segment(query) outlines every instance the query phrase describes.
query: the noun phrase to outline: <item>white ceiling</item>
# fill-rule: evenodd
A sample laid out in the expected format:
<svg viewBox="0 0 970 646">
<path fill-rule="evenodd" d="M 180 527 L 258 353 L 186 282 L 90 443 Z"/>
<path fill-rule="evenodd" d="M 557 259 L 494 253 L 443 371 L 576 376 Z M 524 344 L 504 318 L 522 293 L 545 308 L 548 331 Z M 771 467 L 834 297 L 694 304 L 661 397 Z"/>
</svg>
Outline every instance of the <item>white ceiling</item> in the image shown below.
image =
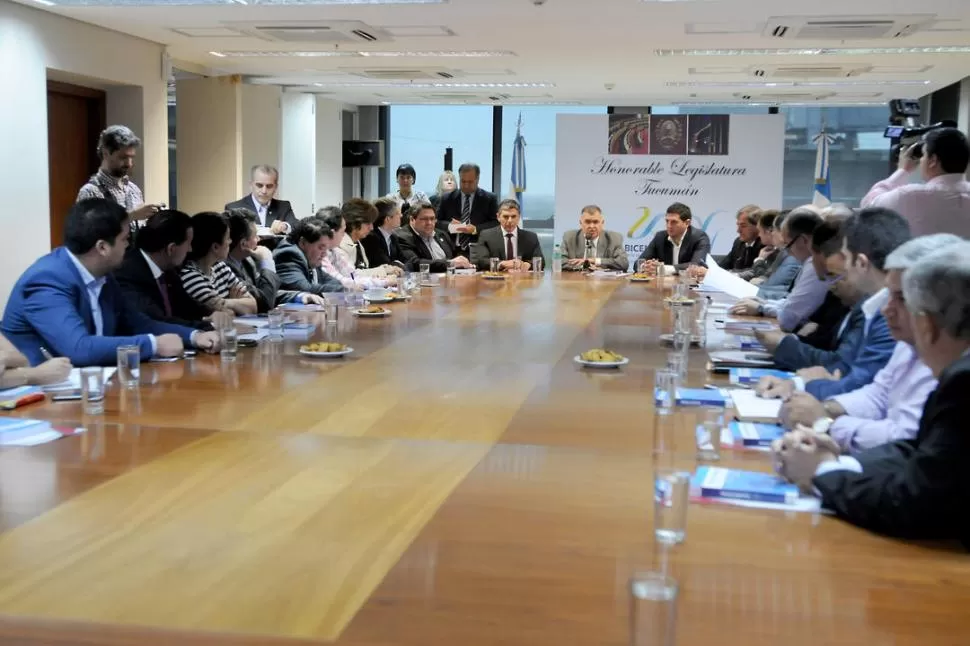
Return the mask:
<svg viewBox="0 0 970 646">
<path fill-rule="evenodd" d="M 449 0 L 441 5 L 379 6 L 246 6 L 240 5 L 176 6 L 50 6 L 43 9 L 167 45 L 172 58 L 203 66 L 214 74 L 244 74 L 259 82 L 273 82 L 328 94 L 346 103 L 363 104 L 466 101 L 483 103 L 500 94 L 504 103 L 540 102 L 627 105 L 655 105 L 690 102 L 883 103 L 892 98 L 919 97 L 970 75 L 970 54 L 767 55 L 657 56 L 657 49 L 883 48 L 970 45 L 970 0 L 813 0 L 703 0 L 659 1 L 625 0 L 547 0 L 539 7 L 531 0 Z M 302 25 L 331 20 L 361 21 L 371 30 L 392 32 L 387 42 L 354 42 L 339 46 L 340 51 L 425 52 L 506 51 L 513 55 L 494 57 L 293 57 L 220 58 L 208 52 L 242 50 L 271 51 L 335 49 L 333 45 L 277 41 L 240 33 L 256 24 L 279 23 Z M 924 25 L 910 35 L 844 40 L 775 38 L 762 34 L 772 18 L 789 16 L 866 17 L 879 20 L 894 14 Z M 413 69 L 414 85 L 398 79 L 391 87 L 358 84 L 388 82 L 356 75 L 362 70 Z M 433 87 L 432 82 L 471 83 L 549 83 L 555 87 L 468 88 Z M 408 27 L 440 35 L 397 36 Z M 830 66 L 806 76 L 803 66 Z M 38 8 L 36 0 L 17 0 Z M 438 72 L 450 73 L 455 78 L 443 79 Z M 785 87 L 794 80 L 806 85 Z"/>
</svg>

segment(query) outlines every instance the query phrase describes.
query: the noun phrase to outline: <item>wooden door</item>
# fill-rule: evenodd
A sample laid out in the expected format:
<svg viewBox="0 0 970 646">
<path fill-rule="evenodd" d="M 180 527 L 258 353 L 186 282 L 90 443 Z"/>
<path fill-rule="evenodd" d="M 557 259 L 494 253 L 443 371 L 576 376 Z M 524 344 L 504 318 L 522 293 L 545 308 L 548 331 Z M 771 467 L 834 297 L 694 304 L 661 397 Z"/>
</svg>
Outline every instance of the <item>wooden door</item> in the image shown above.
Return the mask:
<svg viewBox="0 0 970 646">
<path fill-rule="evenodd" d="M 47 97 L 48 111 L 49 184 L 51 248 L 59 246 L 63 243 L 64 222 L 69 209 L 75 202 L 79 189 L 97 169 L 99 164 L 96 153 L 97 138 L 106 125 L 105 110 L 105 93 L 100 90 L 48 80 Z"/>
</svg>

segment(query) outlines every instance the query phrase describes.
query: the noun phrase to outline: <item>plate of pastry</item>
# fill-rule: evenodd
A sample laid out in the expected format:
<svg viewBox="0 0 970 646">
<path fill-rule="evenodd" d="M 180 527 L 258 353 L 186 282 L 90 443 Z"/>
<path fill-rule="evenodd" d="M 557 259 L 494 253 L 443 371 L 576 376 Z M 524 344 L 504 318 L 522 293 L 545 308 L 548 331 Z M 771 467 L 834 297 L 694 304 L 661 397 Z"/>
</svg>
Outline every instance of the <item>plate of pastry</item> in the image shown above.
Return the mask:
<svg viewBox="0 0 970 646">
<path fill-rule="evenodd" d="M 573 361 L 583 366 L 591 368 L 617 368 L 629 363 L 629 358 L 623 356 L 615 352 L 605 349 L 593 349 L 575 356 Z"/>
<path fill-rule="evenodd" d="M 490 280 L 506 280 L 506 274 L 499 272 L 484 271 L 481 275 L 483 279 Z"/>
<path fill-rule="evenodd" d="M 364 307 L 353 310 L 353 314 L 360 317 L 383 317 L 391 314 L 391 310 L 385 308 L 378 305 L 369 305 Z"/>
<path fill-rule="evenodd" d="M 331 358 L 342 357 L 354 352 L 353 348 L 347 346 L 343 344 L 330 342 L 317 342 L 301 346 L 299 350 L 300 354 L 311 357 Z"/>
</svg>

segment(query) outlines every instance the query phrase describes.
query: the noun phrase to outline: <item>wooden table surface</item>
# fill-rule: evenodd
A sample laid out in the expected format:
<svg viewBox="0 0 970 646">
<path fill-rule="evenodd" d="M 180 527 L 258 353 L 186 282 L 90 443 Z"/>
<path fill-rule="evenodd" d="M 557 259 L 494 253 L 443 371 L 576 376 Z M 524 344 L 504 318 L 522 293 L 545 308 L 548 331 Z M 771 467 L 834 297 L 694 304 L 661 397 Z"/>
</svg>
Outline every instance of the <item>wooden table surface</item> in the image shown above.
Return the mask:
<svg viewBox="0 0 970 646">
<path fill-rule="evenodd" d="M 88 432 L 34 448 L 0 448 L 0 644 L 256 644 L 333 643 L 349 646 L 628 644 L 629 577 L 636 571 L 663 569 L 680 582 L 677 628 L 679 644 L 840 644 L 877 645 L 970 643 L 970 559 L 954 546 L 907 543 L 878 537 L 826 516 L 690 505 L 686 543 L 668 550 L 653 543 L 652 472 L 659 459 L 694 467 L 691 416 L 678 413 L 661 456 L 654 456 L 653 370 L 666 359 L 657 337 L 671 327 L 658 290 L 651 285 L 550 275 L 491 282 L 468 276 L 424 292 L 410 303 L 394 303 L 387 319 L 355 319 L 342 312 L 338 338 L 356 350 L 343 360 L 306 359 L 295 341 L 242 350 L 233 364 L 211 356 L 144 367 L 139 391 L 110 390 L 104 416 L 84 418 L 78 403 L 46 403 L 17 413 L 86 427 Z M 630 357 L 631 363 L 620 371 L 590 372 L 572 363 L 574 354 L 604 346 Z M 768 471 L 766 454 L 727 454 L 724 464 Z M 692 353 L 690 385 L 707 383 L 702 350 Z"/>
</svg>

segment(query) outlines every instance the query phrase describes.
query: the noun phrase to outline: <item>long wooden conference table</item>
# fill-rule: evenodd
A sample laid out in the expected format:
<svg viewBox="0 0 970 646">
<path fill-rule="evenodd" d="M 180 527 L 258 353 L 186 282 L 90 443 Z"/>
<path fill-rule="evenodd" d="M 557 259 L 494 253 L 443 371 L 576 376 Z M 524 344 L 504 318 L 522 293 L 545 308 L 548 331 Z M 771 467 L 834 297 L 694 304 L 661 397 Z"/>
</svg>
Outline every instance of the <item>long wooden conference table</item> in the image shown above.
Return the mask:
<svg viewBox="0 0 970 646">
<path fill-rule="evenodd" d="M 659 291 L 649 284 L 549 275 L 490 282 L 468 276 L 423 292 L 409 303 L 393 303 L 386 319 L 356 319 L 341 312 L 339 338 L 356 350 L 344 360 L 307 359 L 295 341 L 242 351 L 234 364 L 212 356 L 144 366 L 140 390 L 110 389 L 104 416 L 85 418 L 78 403 L 44 403 L 17 412 L 86 427 L 88 431 L 43 446 L 0 449 L 0 645 L 334 644 L 345 646 L 625 645 L 629 638 L 629 579 L 636 571 L 663 570 L 679 581 L 677 643 L 722 645 L 785 644 L 921 645 L 970 643 L 970 559 L 955 546 L 906 543 L 870 534 L 831 517 L 691 504 L 685 543 L 667 550 L 655 543 L 652 532 L 654 447 L 653 372 L 668 352 L 657 340 L 671 325 Z M 588 371 L 573 363 L 574 354 L 594 347 L 615 349 L 632 360 L 619 371 Z M 677 413 L 682 422 L 662 459 L 692 461 L 694 446 L 689 413 Z M 768 456 L 725 452 L 725 465 L 769 471 Z M 691 358 L 690 385 L 708 383 L 702 349 Z"/>
</svg>

